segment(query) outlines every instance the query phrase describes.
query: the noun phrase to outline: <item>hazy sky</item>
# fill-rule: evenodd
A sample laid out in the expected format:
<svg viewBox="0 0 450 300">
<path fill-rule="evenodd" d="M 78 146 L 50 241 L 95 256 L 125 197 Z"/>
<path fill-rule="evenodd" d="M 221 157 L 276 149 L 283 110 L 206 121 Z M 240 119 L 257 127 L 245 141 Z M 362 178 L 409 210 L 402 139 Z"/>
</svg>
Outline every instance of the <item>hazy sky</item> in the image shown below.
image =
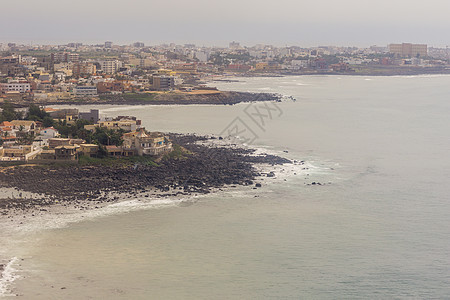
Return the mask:
<svg viewBox="0 0 450 300">
<path fill-rule="evenodd" d="M 326 45 L 353 45 L 357 46 L 386 45 L 393 42 L 403 42 L 426 43 L 432 46 L 444 46 L 449 44 L 450 20 L 448 16 L 450 9 L 450 0 L 307 0 L 274 0 L 270 1 L 252 0 L 129 0 L 120 2 L 109 0 L 13 0 L 1 2 L 0 35 L 0 42 L 35 43 L 65 43 L 70 42 L 99 43 L 110 40 L 118 44 L 126 44 L 140 40 L 148 44 L 158 44 L 163 42 L 192 43 L 199 45 L 226 45 L 231 41 L 237 41 L 244 45 L 264 44 L 309 46 Z"/>
</svg>

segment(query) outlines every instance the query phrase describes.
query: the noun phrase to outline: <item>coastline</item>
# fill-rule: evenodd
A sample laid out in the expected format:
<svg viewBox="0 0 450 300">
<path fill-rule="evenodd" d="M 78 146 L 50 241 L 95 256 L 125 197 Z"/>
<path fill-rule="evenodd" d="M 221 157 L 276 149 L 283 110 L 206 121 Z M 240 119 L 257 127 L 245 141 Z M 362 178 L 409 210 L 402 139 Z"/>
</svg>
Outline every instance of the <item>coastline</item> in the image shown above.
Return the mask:
<svg viewBox="0 0 450 300">
<path fill-rule="evenodd" d="M 246 92 L 224 91 L 201 94 L 192 94 L 171 92 L 155 94 L 151 93 L 135 94 L 100 95 L 100 98 L 85 98 L 65 100 L 44 100 L 38 101 L 16 100 L 8 101 L 16 107 L 28 107 L 31 103 L 42 106 L 59 105 L 147 105 L 232 105 L 242 103 L 273 101 L 280 102 L 284 96 L 272 93 L 258 93 Z"/>
<path fill-rule="evenodd" d="M 273 72 L 249 73 L 236 73 L 231 77 L 246 77 L 250 78 L 255 77 L 273 77 L 296 76 L 304 76 L 327 75 L 334 76 L 332 75 L 343 76 L 409 76 L 432 75 L 450 75 L 450 68 L 446 67 L 426 67 L 404 66 L 395 67 L 385 66 L 362 66 L 354 65 L 356 66 L 351 66 L 357 70 L 349 71 L 320 71 L 322 70 L 311 71 Z M 227 81 L 218 79 L 218 81 Z"/>
<path fill-rule="evenodd" d="M 185 149 L 186 156 L 164 159 L 158 162 L 158 166 L 138 164 L 133 166 L 121 167 L 117 166 L 107 167 L 99 165 L 85 166 L 62 165 L 48 166 L 27 165 L 23 166 L 0 167 L 0 222 L 8 235 L 15 236 L 38 231 L 44 228 L 57 228 L 73 222 L 141 209 L 166 207 L 175 205 L 188 206 L 196 202 L 198 197 L 212 193 L 228 192 L 238 187 L 255 190 L 265 184 L 264 177 L 275 177 L 274 172 L 279 172 L 284 166 L 303 167 L 304 162 L 293 161 L 272 154 L 262 153 L 254 149 L 245 149 L 230 143 L 221 138 L 191 135 L 170 134 L 172 141 Z M 10 286 L 17 277 L 12 265 L 18 259 L 2 252 L 0 259 L 0 297 L 11 293 Z"/>
<path fill-rule="evenodd" d="M 105 166 L 97 165 L 79 166 L 27 166 L 3 167 L 0 173 L 0 187 L 5 195 L 5 188 L 9 191 L 8 197 L 3 196 L 0 200 L 0 213 L 3 218 L 12 218 L 25 212 L 30 212 L 31 216 L 45 214 L 55 206 L 70 207 L 80 210 L 95 209 L 111 203 L 116 203 L 121 199 L 139 196 L 147 198 L 158 198 L 196 195 L 209 193 L 213 190 L 222 188 L 227 185 L 232 186 L 242 185 L 256 188 L 255 179 L 261 175 L 255 167 L 256 163 L 274 166 L 293 162 L 287 159 L 273 155 L 265 154 L 254 154 L 255 150 L 250 149 L 208 146 L 196 143 L 216 139 L 191 135 L 171 134 L 171 139 L 186 150 L 185 154 L 179 157 L 167 158 L 160 161 L 157 166 L 153 165 L 136 164 L 132 166 Z"/>
</svg>

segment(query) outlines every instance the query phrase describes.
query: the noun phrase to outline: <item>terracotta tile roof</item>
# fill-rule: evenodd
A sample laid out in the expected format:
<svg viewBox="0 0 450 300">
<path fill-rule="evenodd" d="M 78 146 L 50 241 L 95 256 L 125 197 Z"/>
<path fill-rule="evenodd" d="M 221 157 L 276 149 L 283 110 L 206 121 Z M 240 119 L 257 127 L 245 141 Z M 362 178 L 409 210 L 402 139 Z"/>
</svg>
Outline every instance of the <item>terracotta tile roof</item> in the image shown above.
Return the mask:
<svg viewBox="0 0 450 300">
<path fill-rule="evenodd" d="M 59 109 L 49 108 L 51 107 L 47 108 L 44 108 L 44 111 L 49 112 L 59 111 Z"/>
<path fill-rule="evenodd" d="M 3 126 L 1 127 L 6 126 L 4 127 L 8 126 L 9 127 L 14 125 L 10 122 L 8 121 L 2 121 L 4 122 L 0 123 L 0 126 Z"/>
</svg>

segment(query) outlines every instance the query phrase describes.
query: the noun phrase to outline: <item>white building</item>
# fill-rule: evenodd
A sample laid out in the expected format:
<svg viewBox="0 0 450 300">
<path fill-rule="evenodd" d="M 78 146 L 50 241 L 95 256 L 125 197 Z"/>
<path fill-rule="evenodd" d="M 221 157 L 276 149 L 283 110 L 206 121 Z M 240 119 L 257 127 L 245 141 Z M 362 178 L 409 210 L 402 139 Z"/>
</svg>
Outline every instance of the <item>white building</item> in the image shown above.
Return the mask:
<svg viewBox="0 0 450 300">
<path fill-rule="evenodd" d="M 109 60 L 105 60 L 99 61 L 100 66 L 102 71 L 107 74 L 113 74 L 117 72 L 122 66 L 122 62 L 118 60 L 112 59 L 107 59 Z"/>
<path fill-rule="evenodd" d="M 201 51 L 196 51 L 195 54 L 195 58 L 196 58 L 201 62 L 207 62 L 209 58 L 209 54 L 207 52 Z"/>
<path fill-rule="evenodd" d="M 98 95 L 96 86 L 76 86 L 78 87 L 74 87 L 73 92 L 75 96 L 80 97 L 94 97 Z"/>
<path fill-rule="evenodd" d="M 59 136 L 59 131 L 52 127 L 50 127 L 42 129 L 39 133 L 39 137 L 43 140 L 46 140 L 54 138 Z"/>
<path fill-rule="evenodd" d="M 0 86 L 0 90 L 3 92 L 18 92 L 23 93 L 30 92 L 31 90 L 31 88 L 30 83 L 26 82 L 27 83 L 21 82 L 12 82 L 8 83 L 1 83 Z"/>
</svg>

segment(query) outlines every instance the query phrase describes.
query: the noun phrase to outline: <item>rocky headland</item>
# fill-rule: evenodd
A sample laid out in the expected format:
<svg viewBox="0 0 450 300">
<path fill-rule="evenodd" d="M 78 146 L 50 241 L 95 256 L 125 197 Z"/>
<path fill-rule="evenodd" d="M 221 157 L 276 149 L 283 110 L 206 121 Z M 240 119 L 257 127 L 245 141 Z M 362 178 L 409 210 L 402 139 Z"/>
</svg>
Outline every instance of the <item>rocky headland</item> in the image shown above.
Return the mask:
<svg viewBox="0 0 450 300">
<path fill-rule="evenodd" d="M 27 98 L 13 99 L 8 99 L 8 101 L 17 107 L 28 107 L 31 103 L 44 106 L 53 105 L 197 105 L 201 104 L 206 105 L 232 105 L 237 103 L 271 101 L 281 101 L 282 97 L 281 95 L 270 93 L 256 93 L 228 91 L 207 90 L 203 91 L 183 92 L 164 92 L 142 93 L 103 94 L 98 97 L 90 98 L 53 99 L 52 98 L 44 99 L 36 99 L 32 100 Z"/>
<path fill-rule="evenodd" d="M 213 189 L 231 185 L 244 185 L 255 188 L 261 185 L 254 180 L 260 175 L 254 164 L 278 165 L 292 162 L 278 156 L 263 154 L 255 155 L 254 150 L 232 147 L 207 146 L 197 141 L 206 141 L 213 138 L 185 135 L 171 134 L 172 141 L 183 149 L 182 155 L 174 156 L 168 155 L 158 160 L 157 165 L 143 164 L 107 166 L 100 165 L 19 166 L 3 168 L 0 172 L 0 188 L 16 189 L 19 196 L 0 199 L 0 213 L 4 215 L 28 210 L 47 211 L 48 207 L 55 204 L 78 207 L 81 209 L 94 208 L 105 203 L 120 201 L 124 194 L 128 197 L 152 197 L 156 196 L 160 197 L 211 193 Z M 33 197 L 28 197 L 29 194 L 38 195 Z"/>
</svg>

